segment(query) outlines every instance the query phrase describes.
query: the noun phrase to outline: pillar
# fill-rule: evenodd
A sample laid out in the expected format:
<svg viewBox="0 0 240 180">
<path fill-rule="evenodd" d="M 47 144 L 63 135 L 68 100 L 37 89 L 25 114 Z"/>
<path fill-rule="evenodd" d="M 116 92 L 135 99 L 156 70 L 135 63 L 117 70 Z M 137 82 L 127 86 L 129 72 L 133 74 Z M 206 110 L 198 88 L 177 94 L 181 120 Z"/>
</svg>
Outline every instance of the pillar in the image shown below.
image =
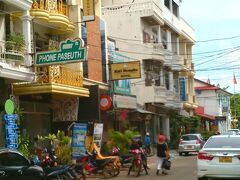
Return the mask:
<svg viewBox="0 0 240 180">
<path fill-rule="evenodd" d="M 165 82 L 164 84 L 164 73 L 163 66 L 161 66 L 160 69 L 160 86 L 164 86 Z"/>
<path fill-rule="evenodd" d="M 172 51 L 172 42 L 171 31 L 167 30 L 166 29 L 167 39 L 167 50 Z"/>
<path fill-rule="evenodd" d="M 170 91 L 174 91 L 174 83 L 173 80 L 174 82 L 173 77 L 173 72 L 171 71 L 169 71 L 169 89 Z"/>
<path fill-rule="evenodd" d="M 170 121 L 168 116 L 164 116 L 166 117 L 163 117 L 163 124 L 162 122 L 163 126 L 163 130 L 164 134 L 167 138 L 169 141 L 170 139 Z"/>
<path fill-rule="evenodd" d="M 32 17 L 30 16 L 30 12 L 28 11 L 24 11 L 23 15 L 21 19 L 22 19 L 22 28 L 24 29 L 22 29 L 25 40 L 26 48 L 26 52 L 27 52 L 25 56 L 25 65 L 27 66 L 31 66 L 32 64 L 32 56 L 29 54 L 32 53 L 32 46 L 31 39 L 32 41 L 31 34 L 31 23 Z"/>
</svg>

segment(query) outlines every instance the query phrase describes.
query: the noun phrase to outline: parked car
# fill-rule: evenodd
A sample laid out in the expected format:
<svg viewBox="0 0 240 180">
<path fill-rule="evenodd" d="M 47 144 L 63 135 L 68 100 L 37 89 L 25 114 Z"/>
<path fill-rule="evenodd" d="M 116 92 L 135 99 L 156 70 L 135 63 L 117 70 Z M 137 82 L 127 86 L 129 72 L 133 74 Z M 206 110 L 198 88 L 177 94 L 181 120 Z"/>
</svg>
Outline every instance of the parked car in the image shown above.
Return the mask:
<svg viewBox="0 0 240 180">
<path fill-rule="evenodd" d="M 44 179 L 44 173 L 43 169 L 39 166 L 34 165 L 34 163 L 29 160 L 22 155 L 21 153 L 16 150 L 5 149 L 4 147 L 4 149 L 0 149 L 0 179 L 3 180 L 15 180 L 13 179 L 20 180 L 25 180 L 29 179 L 34 180 L 39 180 Z"/>
<path fill-rule="evenodd" d="M 178 150 L 180 157 L 184 152 L 187 156 L 188 153 L 193 152 L 198 152 L 203 146 L 205 142 L 202 137 L 201 134 L 185 134 L 181 136 L 179 141 Z"/>
<path fill-rule="evenodd" d="M 197 168 L 198 180 L 206 180 L 209 178 L 219 178 L 238 179 L 240 178 L 239 168 L 240 166 L 240 136 L 238 135 L 217 135 L 215 136 L 211 136 L 207 141 L 201 150 L 199 151 L 197 159 Z"/>
<path fill-rule="evenodd" d="M 237 133 L 235 134 L 240 135 L 240 130 L 238 129 L 228 129 L 227 132 L 231 133 L 232 132 Z"/>
</svg>

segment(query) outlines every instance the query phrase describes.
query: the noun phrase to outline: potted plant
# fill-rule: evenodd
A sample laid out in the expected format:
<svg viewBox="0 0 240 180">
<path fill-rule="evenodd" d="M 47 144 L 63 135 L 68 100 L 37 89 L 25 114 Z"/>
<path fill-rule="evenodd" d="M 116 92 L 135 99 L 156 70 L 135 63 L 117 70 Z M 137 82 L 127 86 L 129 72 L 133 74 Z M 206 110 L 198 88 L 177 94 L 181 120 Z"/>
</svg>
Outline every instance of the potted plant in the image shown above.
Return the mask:
<svg viewBox="0 0 240 180">
<path fill-rule="evenodd" d="M 7 36 L 6 40 L 5 47 L 7 51 L 11 50 L 13 51 L 22 52 L 25 45 L 25 43 L 24 36 L 20 33 L 13 32 L 12 34 L 11 32 L 11 34 Z"/>
</svg>

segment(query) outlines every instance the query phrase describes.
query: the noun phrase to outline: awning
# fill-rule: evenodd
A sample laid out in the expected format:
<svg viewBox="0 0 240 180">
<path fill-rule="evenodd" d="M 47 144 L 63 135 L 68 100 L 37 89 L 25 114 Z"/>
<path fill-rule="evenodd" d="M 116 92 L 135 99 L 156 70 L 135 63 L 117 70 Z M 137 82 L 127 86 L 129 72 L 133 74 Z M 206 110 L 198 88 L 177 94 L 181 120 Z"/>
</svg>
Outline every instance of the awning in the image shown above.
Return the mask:
<svg viewBox="0 0 240 180">
<path fill-rule="evenodd" d="M 204 114 L 196 114 L 196 115 L 209 120 L 215 120 L 215 117 L 210 115 Z"/>
<path fill-rule="evenodd" d="M 155 114 L 155 113 L 145 110 L 137 108 L 137 110 L 136 108 L 137 112 L 148 114 Z"/>
</svg>

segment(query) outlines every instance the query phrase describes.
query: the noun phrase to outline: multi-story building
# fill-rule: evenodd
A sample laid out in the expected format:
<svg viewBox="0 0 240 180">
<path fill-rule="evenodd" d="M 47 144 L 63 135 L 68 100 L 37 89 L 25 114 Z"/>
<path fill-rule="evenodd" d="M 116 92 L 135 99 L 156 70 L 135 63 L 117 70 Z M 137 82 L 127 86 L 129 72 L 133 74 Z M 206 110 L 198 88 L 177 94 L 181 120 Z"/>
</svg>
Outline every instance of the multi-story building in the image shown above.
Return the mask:
<svg viewBox="0 0 240 180">
<path fill-rule="evenodd" d="M 180 1 L 174 0 L 160 0 L 140 1 L 136 2 L 127 0 L 116 0 L 116 1 L 102 0 L 102 14 L 106 22 L 108 37 L 115 41 L 116 50 L 130 59 L 129 61 L 140 61 L 141 67 L 141 78 L 131 80 L 131 91 L 137 98 L 138 111 L 140 111 L 146 115 L 140 124 L 145 124 L 145 132 L 150 130 L 152 137 L 157 137 L 157 134 L 163 133 L 170 139 L 170 123 L 173 116 L 180 113 L 189 116 L 193 115 L 194 110 L 197 106 L 195 104 L 194 98 L 193 81 L 194 73 L 191 54 L 194 41 L 194 32 L 190 25 L 185 20 L 180 17 Z"/>
<path fill-rule="evenodd" d="M 231 123 L 232 121 L 230 107 L 230 99 L 232 95 L 232 94 L 221 88 L 217 86 L 202 81 L 198 79 L 195 79 L 194 84 L 195 91 L 196 97 L 196 101 L 199 106 L 200 107 L 196 109 L 196 115 L 200 116 L 202 119 L 202 127 L 206 130 L 210 131 L 223 133 L 227 131 L 227 130 L 231 128 Z"/>
<path fill-rule="evenodd" d="M 108 86 L 103 81 L 101 44 L 100 21 L 100 2 L 95 4 L 95 18 L 92 22 L 83 23 L 81 18 L 82 6 L 81 1 L 49 0 L 35 0 L 31 1 L 27 0 L 7 0 L 0 2 L 1 13 L 0 20 L 0 27 L 1 31 L 0 36 L 0 75 L 1 93 L 0 97 L 1 101 L 1 113 L 4 113 L 4 102 L 9 98 L 13 99 L 23 118 L 20 120 L 20 124 L 21 133 L 30 135 L 32 137 L 38 135 L 46 135 L 57 130 L 67 130 L 70 124 L 78 120 L 81 122 L 91 121 L 100 122 L 99 98 L 100 94 L 108 90 Z M 34 66 L 36 53 L 46 52 L 59 49 L 59 43 L 69 39 L 73 42 L 75 38 L 80 38 L 83 31 L 83 25 L 88 33 L 86 35 L 85 47 L 88 46 L 88 58 L 85 56 L 85 63 L 80 62 L 51 65 Z M 9 36 L 16 34 L 23 39 L 22 45 L 25 44 L 21 49 L 8 49 L 8 44 L 15 39 L 8 39 Z M 1 131 L 1 145 L 3 145 L 3 131 Z M 1 121 L 1 126 L 3 129 L 3 121 Z M 95 102 L 91 104 L 88 102 Z"/>
</svg>

